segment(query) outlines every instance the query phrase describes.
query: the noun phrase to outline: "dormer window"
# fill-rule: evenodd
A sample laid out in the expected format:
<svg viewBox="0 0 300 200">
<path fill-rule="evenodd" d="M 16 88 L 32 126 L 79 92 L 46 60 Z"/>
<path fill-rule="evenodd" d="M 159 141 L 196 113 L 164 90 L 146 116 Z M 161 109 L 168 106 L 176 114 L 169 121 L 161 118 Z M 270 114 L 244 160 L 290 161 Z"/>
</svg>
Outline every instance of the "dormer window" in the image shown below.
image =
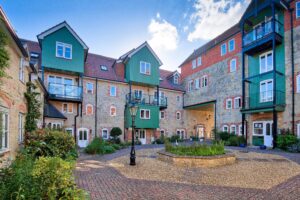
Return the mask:
<svg viewBox="0 0 300 200">
<path fill-rule="evenodd" d="M 178 84 L 179 82 L 179 78 L 176 74 L 174 77 L 174 84 Z"/>
<path fill-rule="evenodd" d="M 72 59 L 72 45 L 63 43 L 61 42 L 56 42 L 56 57 L 60 58 L 71 59 Z"/>
<path fill-rule="evenodd" d="M 39 54 L 37 53 L 32 53 L 31 52 L 30 57 L 36 59 L 39 57 Z"/>
<path fill-rule="evenodd" d="M 151 64 L 147 62 L 141 61 L 140 64 L 140 73 L 143 74 L 150 75 L 151 73 Z"/>
<path fill-rule="evenodd" d="M 100 65 L 100 69 L 103 71 L 108 71 L 108 70 L 107 66 L 103 65 Z"/>
</svg>

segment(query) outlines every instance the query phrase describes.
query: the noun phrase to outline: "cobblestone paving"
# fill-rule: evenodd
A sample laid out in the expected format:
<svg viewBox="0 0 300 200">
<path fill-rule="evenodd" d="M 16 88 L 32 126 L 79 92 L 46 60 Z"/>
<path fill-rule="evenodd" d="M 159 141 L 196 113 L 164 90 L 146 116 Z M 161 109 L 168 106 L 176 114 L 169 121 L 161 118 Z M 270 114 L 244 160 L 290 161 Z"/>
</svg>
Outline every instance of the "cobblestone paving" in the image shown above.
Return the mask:
<svg viewBox="0 0 300 200">
<path fill-rule="evenodd" d="M 113 154 L 102 156 L 98 156 L 80 155 L 75 173 L 78 186 L 84 189 L 90 193 L 92 199 L 114 200 L 123 199 L 145 199 L 149 200 L 156 199 L 161 199 L 174 200 L 181 199 L 185 200 L 218 199 L 268 199 L 273 200 L 280 199 L 289 199 L 293 200 L 300 199 L 300 175 L 292 178 L 281 184 L 274 187 L 269 190 L 263 190 L 228 187 L 201 185 L 193 185 L 180 183 L 176 183 L 142 180 L 130 179 L 125 177 L 112 167 L 107 165 L 106 161 L 125 155 L 129 154 L 129 149 L 124 149 Z M 147 148 L 156 148 L 159 146 L 153 145 L 150 146 L 138 147 L 138 149 Z M 300 156 L 299 154 L 292 155 L 298 160 L 297 156 Z M 280 152 L 283 157 L 284 153 Z"/>
</svg>

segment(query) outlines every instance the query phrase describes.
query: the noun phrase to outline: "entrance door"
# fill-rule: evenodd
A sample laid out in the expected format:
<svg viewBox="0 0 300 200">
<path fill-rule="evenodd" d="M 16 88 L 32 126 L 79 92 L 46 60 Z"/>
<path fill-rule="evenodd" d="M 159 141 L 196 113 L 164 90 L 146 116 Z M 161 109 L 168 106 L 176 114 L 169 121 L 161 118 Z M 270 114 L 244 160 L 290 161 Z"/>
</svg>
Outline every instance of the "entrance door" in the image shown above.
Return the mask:
<svg viewBox="0 0 300 200">
<path fill-rule="evenodd" d="M 88 144 L 88 129 L 84 128 L 80 128 L 78 131 L 78 146 L 82 148 L 85 148 Z"/>
<path fill-rule="evenodd" d="M 142 144 L 146 144 L 146 130 L 144 129 L 140 129 L 139 132 L 139 139 L 141 143 Z"/>
<path fill-rule="evenodd" d="M 264 145 L 268 147 L 273 147 L 273 143 L 272 128 L 273 122 L 271 121 L 267 121 L 269 122 L 265 122 L 264 125 Z"/>
<path fill-rule="evenodd" d="M 197 128 L 197 134 L 198 138 L 204 138 L 204 127 L 202 125 L 198 125 Z"/>
</svg>

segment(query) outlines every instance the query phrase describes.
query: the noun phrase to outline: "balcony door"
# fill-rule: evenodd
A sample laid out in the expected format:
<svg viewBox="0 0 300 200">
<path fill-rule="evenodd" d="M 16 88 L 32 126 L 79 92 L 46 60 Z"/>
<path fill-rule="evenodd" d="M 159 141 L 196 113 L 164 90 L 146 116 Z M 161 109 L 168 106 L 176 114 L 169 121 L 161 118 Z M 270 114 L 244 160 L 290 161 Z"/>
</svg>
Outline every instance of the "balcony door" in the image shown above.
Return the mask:
<svg viewBox="0 0 300 200">
<path fill-rule="evenodd" d="M 56 76 L 54 76 L 50 75 L 48 79 L 49 88 L 49 92 L 52 94 L 54 94 L 60 96 L 75 96 L 76 90 L 73 85 L 73 79 Z"/>
<path fill-rule="evenodd" d="M 68 97 L 72 97 L 77 96 L 76 94 L 76 90 L 73 85 L 73 79 L 65 78 L 64 79 L 65 95 Z"/>
</svg>

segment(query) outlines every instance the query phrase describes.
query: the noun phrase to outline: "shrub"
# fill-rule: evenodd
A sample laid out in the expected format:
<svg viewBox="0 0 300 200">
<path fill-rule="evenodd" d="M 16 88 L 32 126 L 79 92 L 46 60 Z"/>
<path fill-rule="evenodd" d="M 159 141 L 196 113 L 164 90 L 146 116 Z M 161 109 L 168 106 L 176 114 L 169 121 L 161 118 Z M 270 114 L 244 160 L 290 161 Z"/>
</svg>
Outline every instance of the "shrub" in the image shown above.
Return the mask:
<svg viewBox="0 0 300 200">
<path fill-rule="evenodd" d="M 28 134 L 25 142 L 26 152 L 35 156 L 36 157 L 44 156 L 45 157 L 50 156 L 54 156 L 64 158 L 64 159 L 71 156 L 71 157 L 76 158 L 77 154 L 74 140 L 72 136 L 65 132 L 56 131 L 42 130 L 38 130 L 38 131 Z"/>
<path fill-rule="evenodd" d="M 287 134 L 283 135 L 278 135 L 277 138 L 277 144 L 278 148 L 280 148 L 284 150 L 288 150 L 288 148 L 296 144 L 297 144 L 298 140 L 296 136 L 292 134 Z"/>
<path fill-rule="evenodd" d="M 94 138 L 92 142 L 85 148 L 85 152 L 89 154 L 107 154 L 115 152 L 116 149 L 112 146 L 115 144 L 110 144 L 106 142 L 99 138 Z M 119 149 L 119 144 L 118 147 Z"/>
<path fill-rule="evenodd" d="M 194 141 L 199 141 L 199 137 L 197 136 L 190 136 L 191 140 Z"/>
<path fill-rule="evenodd" d="M 239 146 L 243 144 L 246 144 L 246 141 L 244 137 L 242 136 L 232 135 L 231 134 L 229 138 L 225 143 L 226 145 L 231 146 Z"/>
<path fill-rule="evenodd" d="M 120 139 L 118 138 L 121 134 L 122 136 L 122 131 L 119 127 L 116 127 L 112 128 L 110 132 L 110 136 L 112 137 L 115 142 L 119 144 L 120 143 Z"/>
<path fill-rule="evenodd" d="M 217 137 L 222 140 L 225 141 L 227 141 L 229 139 L 230 135 L 228 132 L 217 132 Z"/>
<path fill-rule="evenodd" d="M 165 140 L 165 138 L 163 135 L 153 141 L 152 144 L 164 144 Z"/>
<path fill-rule="evenodd" d="M 194 144 L 191 146 L 173 146 L 169 143 L 167 142 L 165 145 L 165 150 L 168 152 L 178 155 L 197 156 L 209 156 L 225 154 L 224 143 L 222 142 L 218 142 L 210 146 L 205 144 Z"/>
<path fill-rule="evenodd" d="M 172 135 L 170 139 L 169 138 L 170 142 L 177 142 L 175 141 L 179 142 L 183 140 L 181 140 L 179 135 Z"/>
</svg>

